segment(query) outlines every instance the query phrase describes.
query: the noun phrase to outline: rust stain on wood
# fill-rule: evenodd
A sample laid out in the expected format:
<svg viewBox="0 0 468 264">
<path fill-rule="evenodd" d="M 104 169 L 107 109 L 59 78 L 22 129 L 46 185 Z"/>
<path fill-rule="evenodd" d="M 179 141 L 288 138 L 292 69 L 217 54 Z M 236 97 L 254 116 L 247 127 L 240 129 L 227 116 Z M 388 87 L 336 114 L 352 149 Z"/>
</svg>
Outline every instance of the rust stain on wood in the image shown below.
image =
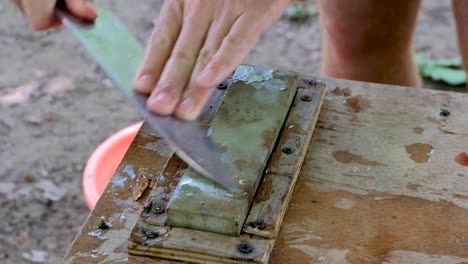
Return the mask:
<svg viewBox="0 0 468 264">
<path fill-rule="evenodd" d="M 432 116 L 428 116 L 430 117 L 427 117 L 427 121 L 432 122 L 430 123 L 441 124 L 442 120 L 439 119 Z"/>
<path fill-rule="evenodd" d="M 452 197 L 460 199 L 468 200 L 468 196 L 466 195 L 458 194 L 456 194 Z"/>
<path fill-rule="evenodd" d="M 285 217 L 285 225 L 278 236 L 277 249 L 272 252 L 272 263 L 290 263 L 296 257 L 303 261 L 316 259 L 312 252 L 296 249 L 308 247 L 319 249 L 323 248 L 347 250 L 346 258 L 349 263 L 361 264 L 366 261 L 376 261 L 380 264 L 384 259 L 386 254 L 395 250 L 405 250 L 437 255 L 449 255 L 463 257 L 468 257 L 468 248 L 456 243 L 462 239 L 468 237 L 468 211 L 447 201 L 434 202 L 406 196 L 396 196 L 386 199 L 375 199 L 383 194 L 361 195 L 341 191 L 323 192 L 308 186 L 301 181 L 296 188 L 295 194 Z M 348 199 L 356 202 L 353 208 L 349 210 L 341 210 L 333 205 L 342 199 Z"/>
<path fill-rule="evenodd" d="M 356 113 L 363 111 L 371 107 L 371 103 L 369 99 L 361 95 L 357 95 L 357 96 L 350 97 L 345 100 L 345 103 L 349 110 Z"/>
<path fill-rule="evenodd" d="M 343 176 L 349 177 L 353 177 L 366 179 L 369 180 L 374 180 L 377 178 L 374 176 L 365 175 L 355 174 L 343 174 Z"/>
<path fill-rule="evenodd" d="M 331 93 L 335 95 L 341 96 L 340 95 L 347 97 L 352 95 L 352 93 L 350 89 L 351 88 L 344 88 L 336 87 Z"/>
<path fill-rule="evenodd" d="M 406 151 L 411 155 L 410 158 L 416 162 L 419 163 L 426 163 L 428 162 L 430 158 L 430 154 L 432 153 L 433 149 L 432 145 L 421 143 L 414 143 L 416 144 L 406 145 L 405 147 Z"/>
<path fill-rule="evenodd" d="M 415 127 L 414 129 L 413 127 L 413 132 L 417 134 L 423 134 L 425 130 L 423 128 L 419 127 Z"/>
<path fill-rule="evenodd" d="M 408 183 L 406 187 L 407 187 L 407 189 L 414 191 L 415 191 L 419 188 L 423 186 L 419 184 L 409 183 Z"/>
<path fill-rule="evenodd" d="M 461 152 L 463 153 L 458 154 L 455 159 L 455 161 L 459 164 L 463 166 L 468 166 L 468 154 L 465 152 Z"/>
<path fill-rule="evenodd" d="M 342 163 L 350 163 L 354 162 L 362 165 L 375 166 L 385 166 L 387 165 L 376 161 L 371 161 L 361 157 L 361 156 L 352 153 L 348 151 L 336 151 L 331 155 L 338 161 Z"/>
</svg>

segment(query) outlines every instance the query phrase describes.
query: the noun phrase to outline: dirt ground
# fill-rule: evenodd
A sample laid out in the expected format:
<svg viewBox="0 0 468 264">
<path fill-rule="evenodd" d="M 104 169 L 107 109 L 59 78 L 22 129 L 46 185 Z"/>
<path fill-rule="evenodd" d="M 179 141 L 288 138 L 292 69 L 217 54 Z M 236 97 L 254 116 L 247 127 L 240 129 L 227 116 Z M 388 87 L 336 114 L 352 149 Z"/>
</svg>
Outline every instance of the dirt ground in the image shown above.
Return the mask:
<svg viewBox="0 0 468 264">
<path fill-rule="evenodd" d="M 89 58 L 68 31 L 60 29 L 48 32 L 34 32 L 29 29 L 21 16 L 8 1 L 1 1 L 0 6 L 0 220 L 0 263 L 59 263 L 89 212 L 83 200 L 81 181 L 82 171 L 88 157 L 96 146 L 114 132 L 139 120 L 136 113 Z M 317 14 L 305 23 L 292 22 L 284 18 L 265 34 L 249 57 L 247 63 L 274 67 L 289 68 L 303 73 L 318 74 L 320 55 L 320 33 Z M 426 0 L 420 13 L 414 44 L 415 49 L 439 58 L 456 56 L 457 52 L 454 23 L 449 1 Z M 146 39 L 152 27 L 152 19 L 157 16 L 162 0 L 143 0 L 137 1 L 115 0 L 111 1 L 97 1 L 98 5 L 112 9 L 119 15 L 140 40 Z M 425 86 L 440 86 L 425 82 Z"/>
</svg>

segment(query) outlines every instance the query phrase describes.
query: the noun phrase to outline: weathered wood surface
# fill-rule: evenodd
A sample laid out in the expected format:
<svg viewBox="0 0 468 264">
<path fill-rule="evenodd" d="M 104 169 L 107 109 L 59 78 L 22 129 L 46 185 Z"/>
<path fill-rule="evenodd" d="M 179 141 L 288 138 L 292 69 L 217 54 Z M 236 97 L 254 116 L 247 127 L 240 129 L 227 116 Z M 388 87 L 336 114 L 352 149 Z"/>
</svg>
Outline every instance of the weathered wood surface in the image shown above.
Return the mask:
<svg viewBox="0 0 468 264">
<path fill-rule="evenodd" d="M 262 182 L 251 208 L 247 220 L 244 224 L 244 232 L 257 235 L 266 238 L 276 238 L 282 223 L 283 217 L 289 203 L 309 145 L 316 125 L 325 94 L 326 88 L 319 85 L 314 89 L 299 89 L 292 109 L 289 115 L 276 149 L 272 155 Z M 304 88 L 309 85 L 303 85 Z"/>
<path fill-rule="evenodd" d="M 323 79 L 330 91 L 324 101 L 318 123 L 289 207 L 286 213 L 270 263 L 411 263 L 456 264 L 468 262 L 468 160 L 468 122 L 466 116 L 468 112 L 468 96 L 463 94 L 327 79 Z M 133 164 L 134 171 L 145 160 L 157 168 L 163 168 L 170 154 L 161 142 L 153 136 L 148 136 L 144 126 L 111 183 L 83 227 L 64 259 L 64 263 L 118 263 L 122 261 L 129 263 L 171 263 L 150 258 L 127 255 L 127 240 L 130 230 L 135 223 L 142 205 L 140 201 L 134 202 L 130 199 L 130 186 L 135 182 L 123 170 Z M 115 227 L 102 232 L 107 239 L 102 241 L 87 234 L 96 230 L 100 216 L 107 216 Z M 440 116 L 441 109 L 451 111 L 448 117 Z M 145 148 L 151 138 L 151 149 Z M 152 171 L 153 176 L 161 172 Z M 119 187 L 124 178 L 123 187 Z"/>
<path fill-rule="evenodd" d="M 238 237 L 191 229 L 179 228 L 173 228 L 163 227 L 160 233 L 163 237 L 154 241 L 147 239 L 144 244 L 139 244 L 129 241 L 129 252 L 133 254 L 148 256 L 147 255 L 159 257 L 166 259 L 183 260 L 189 260 L 194 263 L 267 263 L 275 242 L 273 239 L 256 239 L 247 234 L 243 234 Z M 253 248 L 251 251 L 243 253 L 239 252 L 238 247 L 243 244 Z"/>
</svg>

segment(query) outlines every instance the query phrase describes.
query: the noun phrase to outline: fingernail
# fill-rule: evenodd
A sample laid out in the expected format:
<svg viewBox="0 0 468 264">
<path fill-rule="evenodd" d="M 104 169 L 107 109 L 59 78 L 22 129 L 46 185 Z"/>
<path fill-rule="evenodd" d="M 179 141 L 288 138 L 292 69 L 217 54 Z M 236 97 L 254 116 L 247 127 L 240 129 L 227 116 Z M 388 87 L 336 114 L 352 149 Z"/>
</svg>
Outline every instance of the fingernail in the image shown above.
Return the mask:
<svg viewBox="0 0 468 264">
<path fill-rule="evenodd" d="M 86 15 L 88 19 L 92 19 L 91 20 L 95 19 L 97 14 L 97 10 L 95 5 L 92 1 L 86 0 L 85 1 L 83 4 L 83 7 L 87 9 L 88 14 Z"/>
<path fill-rule="evenodd" d="M 89 1 L 85 1 L 84 4 L 84 6 L 88 8 L 93 11 L 96 11 L 96 7 L 94 3 L 95 2 Z"/>
<path fill-rule="evenodd" d="M 204 87 L 209 86 L 209 84 L 213 83 L 216 78 L 215 73 L 211 68 L 207 68 L 209 69 L 204 70 L 200 75 L 198 79 L 198 82 Z"/>
<path fill-rule="evenodd" d="M 158 93 L 154 96 L 153 96 L 148 99 L 148 103 L 152 106 L 159 107 L 164 104 L 167 103 L 167 100 L 169 96 L 168 93 L 164 92 L 159 92 L 161 93 Z"/>
<path fill-rule="evenodd" d="M 136 90 L 143 92 L 150 92 L 154 87 L 154 79 L 151 75 L 147 74 L 145 74 L 139 78 L 134 82 L 134 86 Z"/>
<path fill-rule="evenodd" d="M 187 98 L 185 98 L 179 106 L 177 111 L 178 115 L 177 116 L 182 119 L 189 120 L 194 120 L 198 117 L 198 113 L 195 110 L 196 107 L 193 99 L 189 97 Z"/>
</svg>

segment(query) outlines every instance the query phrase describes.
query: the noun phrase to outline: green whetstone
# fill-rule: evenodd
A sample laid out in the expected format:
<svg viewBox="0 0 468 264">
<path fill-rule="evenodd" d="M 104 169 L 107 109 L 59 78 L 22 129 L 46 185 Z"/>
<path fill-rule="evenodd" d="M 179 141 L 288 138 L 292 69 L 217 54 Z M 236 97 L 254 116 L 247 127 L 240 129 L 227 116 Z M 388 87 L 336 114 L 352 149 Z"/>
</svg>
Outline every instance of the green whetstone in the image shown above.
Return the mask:
<svg viewBox="0 0 468 264">
<path fill-rule="evenodd" d="M 244 194 L 231 194 L 190 168 L 183 175 L 169 203 L 167 211 L 169 226 L 182 227 L 195 229 L 230 235 L 239 235 L 253 199 L 267 162 L 288 112 L 297 89 L 296 77 L 289 73 L 248 66 L 241 66 L 234 74 L 233 81 L 228 90 L 223 103 L 214 119 L 208 132 L 212 140 L 222 151 L 222 158 L 225 162 L 231 175 L 245 192 Z"/>
</svg>

